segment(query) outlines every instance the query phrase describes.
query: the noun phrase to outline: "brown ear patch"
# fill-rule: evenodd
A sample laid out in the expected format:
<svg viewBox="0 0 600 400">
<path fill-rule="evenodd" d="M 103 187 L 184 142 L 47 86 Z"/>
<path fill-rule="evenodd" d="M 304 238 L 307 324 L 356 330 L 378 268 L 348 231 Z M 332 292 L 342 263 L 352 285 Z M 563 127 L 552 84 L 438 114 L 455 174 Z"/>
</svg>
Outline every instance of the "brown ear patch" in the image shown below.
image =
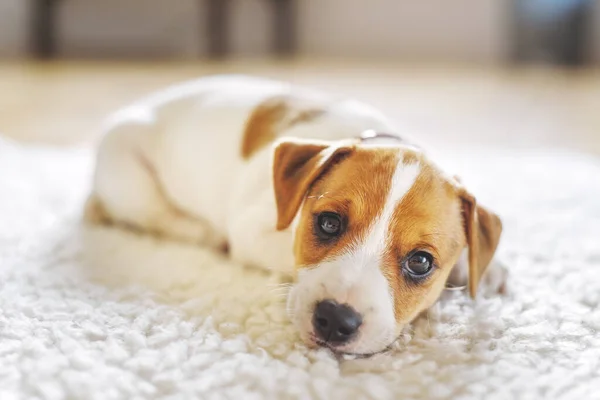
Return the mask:
<svg viewBox="0 0 600 400">
<path fill-rule="evenodd" d="M 277 229 L 281 230 L 286 228 L 290 225 L 298 210 L 307 191 L 314 181 L 329 167 L 343 156 L 354 149 L 346 143 L 340 143 L 333 145 L 326 143 L 309 142 L 296 140 L 284 140 L 275 146 L 273 157 L 273 184 L 277 209 Z"/>
<path fill-rule="evenodd" d="M 480 281 L 492 259 L 499 243 L 502 230 L 502 224 L 500 218 L 495 214 L 482 206 L 478 205 L 474 197 L 470 194 L 463 190 L 460 195 L 463 203 L 463 211 L 468 249 L 468 284 L 470 296 L 475 298 Z"/>
<path fill-rule="evenodd" d="M 287 95 L 270 97 L 258 105 L 251 114 L 246 123 L 242 141 L 241 154 L 244 159 L 247 159 L 280 136 L 281 132 L 295 125 L 309 122 L 314 120 L 325 113 L 325 105 L 318 102 Z"/>
</svg>

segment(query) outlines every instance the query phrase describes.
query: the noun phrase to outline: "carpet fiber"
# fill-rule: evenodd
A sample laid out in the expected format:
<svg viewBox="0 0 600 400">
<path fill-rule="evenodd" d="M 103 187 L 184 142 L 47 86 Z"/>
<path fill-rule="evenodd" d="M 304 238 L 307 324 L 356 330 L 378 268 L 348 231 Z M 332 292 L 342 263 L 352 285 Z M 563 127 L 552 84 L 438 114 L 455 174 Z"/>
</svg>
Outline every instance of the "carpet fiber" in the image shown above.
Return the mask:
<svg viewBox="0 0 600 400">
<path fill-rule="evenodd" d="M 472 303 L 463 293 L 450 293 L 424 318 L 419 319 L 390 352 L 367 359 L 337 359 L 324 350 L 306 350 L 285 316 L 283 291 L 275 286 L 275 280 L 260 271 L 245 269 L 203 249 L 142 237 L 116 229 L 81 227 L 78 218 L 89 179 L 91 160 L 90 151 L 27 147 L 0 140 L 0 400 L 29 398 L 52 399 L 212 398 L 423 399 L 478 398 L 495 399 L 591 399 L 600 396 L 600 161 L 583 155 L 545 151 L 512 152 L 477 148 L 452 152 L 452 161 L 480 201 L 501 214 L 506 230 L 498 253 L 511 272 L 506 297 L 484 296 Z"/>
</svg>

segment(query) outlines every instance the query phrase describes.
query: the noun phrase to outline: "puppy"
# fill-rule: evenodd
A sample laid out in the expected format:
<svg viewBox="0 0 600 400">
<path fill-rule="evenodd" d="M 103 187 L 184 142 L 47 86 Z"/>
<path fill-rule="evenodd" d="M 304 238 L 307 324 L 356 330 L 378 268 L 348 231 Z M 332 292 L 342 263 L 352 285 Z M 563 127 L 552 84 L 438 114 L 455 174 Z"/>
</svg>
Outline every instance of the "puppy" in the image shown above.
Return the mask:
<svg viewBox="0 0 600 400">
<path fill-rule="evenodd" d="M 109 121 L 98 151 L 93 187 L 86 206 L 86 217 L 91 221 L 117 224 L 164 236 L 221 249 L 227 246 L 234 261 L 292 275 L 295 280 L 288 297 L 288 312 L 302 339 L 309 345 L 328 347 L 335 352 L 367 355 L 382 351 L 395 341 L 404 326 L 435 303 L 446 286 L 468 286 L 471 297 L 475 297 L 482 276 L 493 258 L 503 228 L 497 215 L 476 202 L 475 197 L 456 179 L 446 175 L 419 149 L 401 139 L 393 123 L 369 105 L 272 80 L 242 76 L 214 76 L 179 85 L 150 96 L 116 113 Z M 497 271 L 486 275 L 496 277 L 495 287 L 501 289 L 505 274 Z"/>
</svg>

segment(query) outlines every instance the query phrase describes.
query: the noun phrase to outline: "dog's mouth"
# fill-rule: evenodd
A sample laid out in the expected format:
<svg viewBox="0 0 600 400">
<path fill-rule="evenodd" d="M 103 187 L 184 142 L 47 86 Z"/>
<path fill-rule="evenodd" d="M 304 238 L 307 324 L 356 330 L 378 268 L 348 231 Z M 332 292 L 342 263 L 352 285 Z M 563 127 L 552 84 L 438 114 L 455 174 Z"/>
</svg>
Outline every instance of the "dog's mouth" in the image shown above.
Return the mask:
<svg viewBox="0 0 600 400">
<path fill-rule="evenodd" d="M 362 353 L 350 352 L 342 350 L 338 347 L 311 334 L 311 341 L 316 345 L 327 349 L 331 352 L 337 357 L 365 358 L 384 353 L 390 350 L 399 337 L 395 338 L 386 346 L 382 349 L 377 351 L 366 353 Z"/>
</svg>

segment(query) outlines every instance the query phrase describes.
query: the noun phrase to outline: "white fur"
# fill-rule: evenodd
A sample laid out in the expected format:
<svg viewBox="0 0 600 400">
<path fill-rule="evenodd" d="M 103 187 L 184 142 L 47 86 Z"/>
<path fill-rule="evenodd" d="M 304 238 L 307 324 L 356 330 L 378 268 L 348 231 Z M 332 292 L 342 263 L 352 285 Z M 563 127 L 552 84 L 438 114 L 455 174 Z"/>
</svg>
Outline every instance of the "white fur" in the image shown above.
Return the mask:
<svg viewBox="0 0 600 400">
<path fill-rule="evenodd" d="M 298 283 L 290 292 L 288 306 L 294 322 L 307 341 L 312 330 L 312 306 L 320 300 L 332 299 L 341 304 L 348 304 L 363 316 L 363 323 L 355 340 L 338 349 L 345 352 L 362 354 L 377 352 L 388 346 L 399 333 L 394 314 L 394 299 L 388 283 L 381 270 L 381 263 L 391 218 L 396 207 L 414 183 L 420 171 L 418 163 L 406 165 L 400 160 L 395 170 L 385 204 L 381 212 L 374 221 L 362 243 L 356 243 L 341 255 L 331 260 L 326 260 L 303 271 L 298 277 Z"/>
</svg>

